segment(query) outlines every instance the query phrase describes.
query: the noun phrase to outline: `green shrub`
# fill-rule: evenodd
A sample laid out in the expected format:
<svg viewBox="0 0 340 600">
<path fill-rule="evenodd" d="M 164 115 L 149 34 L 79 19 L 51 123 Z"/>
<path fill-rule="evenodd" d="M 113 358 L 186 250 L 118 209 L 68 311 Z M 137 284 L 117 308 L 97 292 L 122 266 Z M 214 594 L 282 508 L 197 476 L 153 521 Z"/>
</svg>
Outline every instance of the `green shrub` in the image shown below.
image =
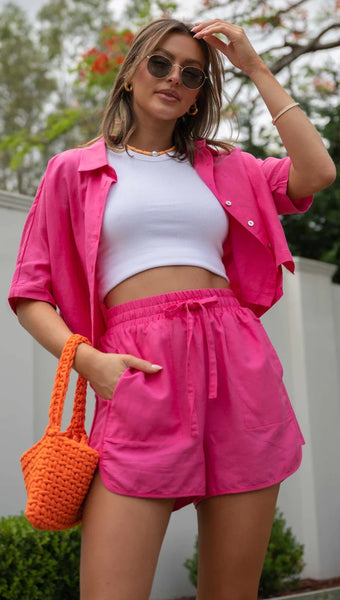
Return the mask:
<svg viewBox="0 0 340 600">
<path fill-rule="evenodd" d="M 196 536 L 196 539 L 194 549 L 194 553 L 192 557 L 193 558 L 189 558 L 184 562 L 184 566 L 188 569 L 189 573 L 189 579 L 192 584 L 197 588 L 197 584 L 198 562 L 198 540 Z"/>
<path fill-rule="evenodd" d="M 277 509 L 275 515 L 269 543 L 260 580 L 259 592 L 262 597 L 269 597 L 273 596 L 280 591 L 287 591 L 295 587 L 299 580 L 299 575 L 302 571 L 304 566 L 303 557 L 304 547 L 295 540 L 290 527 L 286 527 L 286 523 L 282 513 Z M 198 544 L 196 539 L 193 557 L 186 560 L 184 566 L 189 570 L 189 578 L 192 584 L 197 588 L 198 548 Z"/>
<path fill-rule="evenodd" d="M 0 600 L 79 600 L 79 595 L 80 527 L 60 532 L 38 531 L 31 526 L 23 515 L 4 518 L 0 519 Z"/>
<path fill-rule="evenodd" d="M 282 513 L 277 510 L 273 524 L 270 540 L 266 554 L 261 577 L 259 590 L 261 595 L 265 597 L 270 597 L 280 591 L 287 591 L 295 587 L 299 581 L 299 577 L 304 567 L 303 557 L 304 549 L 303 545 L 298 543 L 292 533 L 291 528 L 286 526 L 286 523 Z"/>
</svg>

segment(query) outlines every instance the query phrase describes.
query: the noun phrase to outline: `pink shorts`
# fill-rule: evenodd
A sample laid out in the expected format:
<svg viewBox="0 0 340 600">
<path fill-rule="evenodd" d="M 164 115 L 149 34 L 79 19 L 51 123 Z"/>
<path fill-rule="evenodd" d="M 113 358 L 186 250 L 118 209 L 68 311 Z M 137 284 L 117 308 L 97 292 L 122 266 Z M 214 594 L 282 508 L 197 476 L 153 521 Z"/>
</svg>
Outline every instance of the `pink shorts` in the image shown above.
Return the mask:
<svg viewBox="0 0 340 600">
<path fill-rule="evenodd" d="M 282 481 L 299 467 L 301 460 L 301 446 L 304 441 L 282 381 L 282 366 L 259 319 L 248 309 L 241 306 L 231 290 L 203 289 L 168 293 L 119 305 L 107 311 L 107 330 L 99 346 L 105 352 L 132 354 L 164 367 L 154 375 L 128 368 L 119 379 L 111 401 L 97 396 L 95 414 L 90 436 L 90 445 L 100 452 L 99 469 L 103 483 L 112 492 L 130 496 L 160 498 L 176 498 L 174 510 L 212 496 L 260 489 Z"/>
</svg>

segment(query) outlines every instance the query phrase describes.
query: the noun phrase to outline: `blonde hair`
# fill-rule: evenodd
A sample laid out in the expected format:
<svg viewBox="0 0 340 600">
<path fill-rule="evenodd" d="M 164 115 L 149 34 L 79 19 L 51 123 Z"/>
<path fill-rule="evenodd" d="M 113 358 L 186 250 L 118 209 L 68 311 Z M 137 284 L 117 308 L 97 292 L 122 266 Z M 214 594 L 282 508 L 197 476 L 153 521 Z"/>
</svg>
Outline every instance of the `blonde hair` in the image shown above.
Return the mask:
<svg viewBox="0 0 340 600">
<path fill-rule="evenodd" d="M 136 35 L 132 45 L 118 73 L 107 104 L 101 125 L 100 132 L 103 136 L 108 147 L 115 148 L 127 145 L 129 139 L 135 128 L 135 117 L 132 105 L 132 94 L 126 90 L 125 86 L 131 79 L 142 60 L 155 49 L 164 36 L 173 33 L 193 36 L 190 26 L 180 21 L 170 18 L 160 18 L 149 23 L 140 29 Z M 204 70 L 207 77 L 204 84 L 200 89 L 196 103 L 199 112 L 194 116 L 187 113 L 178 119 L 175 126 L 173 136 L 173 143 L 175 147 L 175 157 L 180 158 L 187 155 L 192 165 L 194 161 L 195 141 L 205 139 L 209 145 L 220 147 L 229 152 L 233 145 L 214 138 L 219 127 L 222 104 L 224 69 L 221 53 L 201 39 L 194 40 L 200 45 L 204 58 Z"/>
</svg>

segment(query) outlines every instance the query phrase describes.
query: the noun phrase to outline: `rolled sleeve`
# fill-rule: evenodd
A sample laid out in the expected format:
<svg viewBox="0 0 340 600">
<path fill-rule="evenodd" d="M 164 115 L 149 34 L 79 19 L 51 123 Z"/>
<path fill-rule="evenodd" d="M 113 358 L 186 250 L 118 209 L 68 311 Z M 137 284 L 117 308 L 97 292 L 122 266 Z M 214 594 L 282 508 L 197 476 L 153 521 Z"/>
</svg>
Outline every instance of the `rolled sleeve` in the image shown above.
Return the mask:
<svg viewBox="0 0 340 600">
<path fill-rule="evenodd" d="M 306 212 L 311 206 L 313 199 L 312 195 L 307 197 L 293 200 L 287 195 L 287 189 L 291 164 L 291 159 L 287 157 L 279 159 L 279 158 L 270 157 L 263 160 L 257 158 L 257 162 L 263 173 L 271 190 L 278 214 L 290 214 Z"/>
</svg>

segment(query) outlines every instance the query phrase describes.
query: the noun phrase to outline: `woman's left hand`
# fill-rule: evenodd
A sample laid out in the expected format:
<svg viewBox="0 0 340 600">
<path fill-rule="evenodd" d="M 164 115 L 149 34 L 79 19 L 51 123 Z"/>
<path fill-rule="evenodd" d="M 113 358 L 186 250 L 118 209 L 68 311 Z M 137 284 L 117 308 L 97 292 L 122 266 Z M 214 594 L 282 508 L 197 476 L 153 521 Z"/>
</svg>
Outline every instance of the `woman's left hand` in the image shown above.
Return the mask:
<svg viewBox="0 0 340 600">
<path fill-rule="evenodd" d="M 333 182 L 336 174 L 334 164 L 327 151 L 319 134 L 303 112 L 299 110 L 286 112 L 278 121 L 277 128 L 287 152 L 292 162 L 289 175 L 288 188 L 288 194 L 292 200 L 299 199 L 322 190 Z M 281 111 L 295 101 L 282 87 L 254 49 L 242 28 L 219 19 L 215 19 L 197 24 L 192 29 L 195 39 L 204 39 L 206 43 L 214 47 L 224 54 L 234 66 L 240 69 L 248 75 L 257 88 L 273 117 L 277 116 Z M 219 38 L 219 33 L 226 37 L 226 42 Z"/>
<path fill-rule="evenodd" d="M 233 65 L 249 75 L 255 70 L 264 65 L 262 60 L 254 49 L 242 28 L 219 19 L 215 19 L 209 21 L 198 23 L 193 28 L 194 37 L 198 39 L 203 38 L 207 43 L 221 51 L 229 60 Z M 225 35 L 228 41 L 227 43 L 220 39 L 216 34 L 221 34 Z"/>
</svg>

